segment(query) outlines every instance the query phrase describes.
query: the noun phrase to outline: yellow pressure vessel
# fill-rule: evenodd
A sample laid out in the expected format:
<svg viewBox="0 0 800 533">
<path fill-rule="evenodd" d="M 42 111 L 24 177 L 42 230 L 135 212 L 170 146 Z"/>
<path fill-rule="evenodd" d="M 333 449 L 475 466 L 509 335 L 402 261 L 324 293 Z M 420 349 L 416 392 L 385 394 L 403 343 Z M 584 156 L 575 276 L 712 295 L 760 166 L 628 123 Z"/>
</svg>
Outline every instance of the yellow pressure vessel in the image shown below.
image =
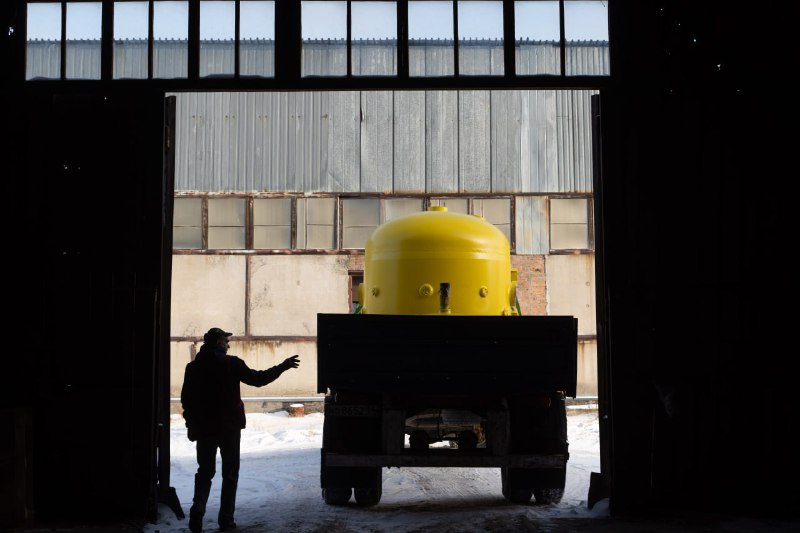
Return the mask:
<svg viewBox="0 0 800 533">
<path fill-rule="evenodd" d="M 381 225 L 372 234 L 365 245 L 364 283 L 358 288 L 362 313 L 377 314 L 436 315 L 441 314 L 464 315 L 516 315 L 516 270 L 510 268 L 510 248 L 508 240 L 500 230 L 478 216 L 447 212 L 447 207 L 435 206 L 428 211 L 403 216 Z"/>
</svg>

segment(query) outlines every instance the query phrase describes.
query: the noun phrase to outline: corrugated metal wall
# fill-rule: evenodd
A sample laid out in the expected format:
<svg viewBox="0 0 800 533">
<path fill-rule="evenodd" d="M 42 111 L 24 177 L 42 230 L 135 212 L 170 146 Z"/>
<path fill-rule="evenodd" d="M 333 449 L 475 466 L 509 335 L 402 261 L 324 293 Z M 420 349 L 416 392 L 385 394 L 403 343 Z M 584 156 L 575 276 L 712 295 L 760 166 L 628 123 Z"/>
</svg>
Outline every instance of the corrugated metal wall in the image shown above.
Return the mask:
<svg viewBox="0 0 800 533">
<path fill-rule="evenodd" d="M 519 255 L 549 254 L 549 227 L 547 209 L 547 198 L 542 196 L 517 196 L 515 200 L 515 230 L 516 244 L 515 253 Z"/>
<path fill-rule="evenodd" d="M 409 91 L 253 93 L 190 93 L 177 95 L 176 191 L 259 192 L 348 192 L 423 193 L 591 192 L 590 91 L 510 90 L 506 91 Z"/>
</svg>

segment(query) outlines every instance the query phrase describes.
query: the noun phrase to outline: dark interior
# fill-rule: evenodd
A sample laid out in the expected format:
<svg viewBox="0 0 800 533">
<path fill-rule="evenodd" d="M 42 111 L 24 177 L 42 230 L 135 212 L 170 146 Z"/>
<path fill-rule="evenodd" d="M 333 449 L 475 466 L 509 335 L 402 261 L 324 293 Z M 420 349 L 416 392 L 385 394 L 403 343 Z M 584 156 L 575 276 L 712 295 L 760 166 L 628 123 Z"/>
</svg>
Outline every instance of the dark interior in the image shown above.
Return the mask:
<svg viewBox="0 0 800 533">
<path fill-rule="evenodd" d="M 792 67 L 781 59 L 770 2 L 744 7 L 729 2 L 609 2 L 612 77 L 601 82 L 596 130 L 602 142 L 595 165 L 599 386 L 602 472 L 593 477 L 590 502 L 609 495 L 612 515 L 647 515 L 675 509 L 776 517 L 798 504 L 797 455 L 784 422 L 792 415 L 794 350 L 786 304 L 792 283 L 790 178 L 796 173 L 782 164 L 787 138 L 780 122 L 791 103 L 777 77 Z M 272 82 L 260 85 L 250 80 L 198 80 L 196 71 L 185 81 L 24 81 L 25 1 L 0 3 L 2 23 L 3 179 L 12 188 L 3 211 L 11 241 L 6 248 L 7 321 L 5 367 L 1 373 L 2 456 L 0 525 L 28 526 L 56 522 L 94 522 L 148 519 L 169 493 L 168 396 L 172 185 L 164 162 L 169 116 L 165 92 L 181 90 L 318 90 L 350 88 L 469 88 L 563 86 L 565 80 L 498 79 L 395 80 L 301 79 L 290 61 L 299 55 L 297 42 L 287 38 L 278 53 L 287 59 Z M 298 0 L 278 1 L 279 14 L 297 17 Z"/>
</svg>

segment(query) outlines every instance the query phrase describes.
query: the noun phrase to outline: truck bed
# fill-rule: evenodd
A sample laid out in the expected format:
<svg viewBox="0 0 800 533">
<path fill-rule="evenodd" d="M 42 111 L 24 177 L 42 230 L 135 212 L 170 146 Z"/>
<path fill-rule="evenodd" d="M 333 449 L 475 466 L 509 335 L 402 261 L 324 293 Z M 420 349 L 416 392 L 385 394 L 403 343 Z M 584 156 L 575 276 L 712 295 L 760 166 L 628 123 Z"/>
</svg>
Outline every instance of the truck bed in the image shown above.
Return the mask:
<svg viewBox="0 0 800 533">
<path fill-rule="evenodd" d="M 317 322 L 318 393 L 326 393 L 329 389 L 396 394 L 465 395 L 498 395 L 533 394 L 560 391 L 571 397 L 576 396 L 577 362 L 577 319 L 571 316 L 445 316 L 328 314 L 320 313 Z"/>
</svg>

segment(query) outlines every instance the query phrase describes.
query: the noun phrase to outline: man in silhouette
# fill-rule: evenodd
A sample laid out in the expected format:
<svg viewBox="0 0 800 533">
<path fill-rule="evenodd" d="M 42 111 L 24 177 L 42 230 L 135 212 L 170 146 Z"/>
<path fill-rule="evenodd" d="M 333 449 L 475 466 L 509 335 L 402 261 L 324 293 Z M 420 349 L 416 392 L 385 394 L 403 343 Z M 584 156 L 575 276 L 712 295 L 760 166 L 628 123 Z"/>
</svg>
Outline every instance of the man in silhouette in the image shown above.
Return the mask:
<svg viewBox="0 0 800 533">
<path fill-rule="evenodd" d="M 285 371 L 299 366 L 299 355 L 293 355 L 277 365 L 266 370 L 256 370 L 249 368 L 243 360 L 235 356 L 227 354 L 231 333 L 215 327 L 204 334 L 204 342 L 194 360 L 187 364 L 181 395 L 181 401 L 189 439 L 196 442 L 196 449 L 198 468 L 195 478 L 193 504 L 190 510 L 189 529 L 194 533 L 202 531 L 203 518 L 215 470 L 217 448 L 220 452 L 222 467 L 222 485 L 218 522 L 221 532 L 236 528 L 234 514 L 240 462 L 240 441 L 241 431 L 246 425 L 245 411 L 240 392 L 240 383 L 258 387 L 264 386 L 274 381 Z"/>
</svg>

